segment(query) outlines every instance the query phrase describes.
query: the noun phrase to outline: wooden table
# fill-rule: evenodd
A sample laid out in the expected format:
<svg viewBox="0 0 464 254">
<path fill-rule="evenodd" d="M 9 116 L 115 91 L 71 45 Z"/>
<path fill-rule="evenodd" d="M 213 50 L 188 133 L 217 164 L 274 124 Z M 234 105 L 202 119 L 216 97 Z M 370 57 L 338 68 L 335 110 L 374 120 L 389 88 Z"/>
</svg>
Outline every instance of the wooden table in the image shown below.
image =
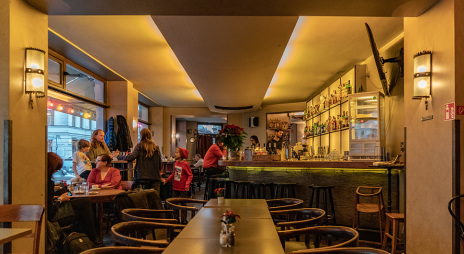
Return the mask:
<svg viewBox="0 0 464 254">
<path fill-rule="evenodd" d="M 32 233 L 32 229 L 22 228 L 0 228 L 0 245 L 10 242 L 14 240 L 28 235 Z"/>
<path fill-rule="evenodd" d="M 218 205 L 215 199 L 207 203 L 182 231 L 163 253 L 196 253 L 200 254 L 219 253 L 256 253 L 283 254 L 284 252 L 272 219 L 268 210 L 265 200 L 230 199 L 228 203 Z M 230 248 L 222 247 L 219 243 L 219 235 L 222 228 L 220 221 L 222 215 L 226 209 L 231 210 L 242 217 L 235 225 L 235 246 Z"/>
<path fill-rule="evenodd" d="M 124 192 L 124 190 L 114 189 L 101 189 L 97 191 L 90 190 L 89 193 L 96 193 L 94 194 L 87 194 L 89 195 L 81 194 L 74 194 L 70 197 L 72 198 L 87 199 L 92 203 L 98 204 L 97 205 L 97 218 L 98 230 L 100 238 L 101 239 L 103 239 L 103 203 L 105 203 L 112 202 L 115 196 L 120 193 Z"/>
</svg>

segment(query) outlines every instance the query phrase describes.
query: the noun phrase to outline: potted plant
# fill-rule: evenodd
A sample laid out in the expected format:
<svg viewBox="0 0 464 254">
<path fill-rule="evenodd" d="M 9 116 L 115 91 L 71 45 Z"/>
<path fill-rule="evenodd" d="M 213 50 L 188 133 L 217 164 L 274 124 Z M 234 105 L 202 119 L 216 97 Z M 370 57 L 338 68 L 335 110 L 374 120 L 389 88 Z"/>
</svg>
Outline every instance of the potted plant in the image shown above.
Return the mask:
<svg viewBox="0 0 464 254">
<path fill-rule="evenodd" d="M 243 144 L 247 134 L 244 130 L 244 129 L 238 126 L 234 125 L 226 125 L 223 129 L 219 131 L 220 139 L 229 150 L 229 160 L 240 160 L 241 158 L 241 152 L 240 150 Z"/>
<path fill-rule="evenodd" d="M 224 196 L 225 188 L 216 188 L 214 192 L 215 192 L 218 200 L 218 203 L 223 203 L 224 199 Z"/>
</svg>

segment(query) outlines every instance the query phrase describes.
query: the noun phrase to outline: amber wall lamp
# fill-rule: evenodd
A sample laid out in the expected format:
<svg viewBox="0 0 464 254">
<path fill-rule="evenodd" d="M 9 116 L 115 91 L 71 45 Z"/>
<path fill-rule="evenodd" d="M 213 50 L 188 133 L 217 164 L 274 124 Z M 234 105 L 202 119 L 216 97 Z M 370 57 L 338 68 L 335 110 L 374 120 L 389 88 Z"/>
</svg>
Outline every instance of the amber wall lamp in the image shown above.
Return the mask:
<svg viewBox="0 0 464 254">
<path fill-rule="evenodd" d="M 413 98 L 429 98 L 431 95 L 432 63 L 432 55 L 431 51 L 423 51 L 414 55 L 414 87 Z"/>
<path fill-rule="evenodd" d="M 45 78 L 44 74 L 45 66 L 45 51 L 39 49 L 33 48 L 26 48 L 25 57 L 25 93 L 30 94 L 30 98 L 31 108 L 33 108 L 33 104 L 32 95 L 35 94 L 37 98 L 45 97 Z"/>
</svg>

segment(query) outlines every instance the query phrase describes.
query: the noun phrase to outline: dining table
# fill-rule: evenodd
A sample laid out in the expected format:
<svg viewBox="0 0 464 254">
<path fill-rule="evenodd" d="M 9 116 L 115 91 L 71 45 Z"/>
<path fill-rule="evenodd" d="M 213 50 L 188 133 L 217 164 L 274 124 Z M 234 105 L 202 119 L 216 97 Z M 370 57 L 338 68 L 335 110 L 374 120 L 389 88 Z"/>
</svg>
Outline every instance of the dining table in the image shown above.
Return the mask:
<svg viewBox="0 0 464 254">
<path fill-rule="evenodd" d="M 71 199 L 86 199 L 93 203 L 97 205 L 97 212 L 96 216 L 98 229 L 99 234 L 101 240 L 103 236 L 103 204 L 106 203 L 112 202 L 115 196 L 120 193 L 124 192 L 124 190 L 116 189 L 97 189 L 99 190 L 90 189 L 87 194 L 85 192 L 81 193 L 74 192 L 71 197 Z"/>
<path fill-rule="evenodd" d="M 0 245 L 10 242 L 14 240 L 28 235 L 32 233 L 32 229 L 28 228 L 0 228 Z"/>
<path fill-rule="evenodd" d="M 225 199 L 223 203 L 218 203 L 216 199 L 211 199 L 194 217 L 167 248 L 163 253 L 196 253 L 200 254 L 205 253 L 256 253 L 283 254 L 284 252 L 276 229 L 265 200 L 263 199 Z M 234 224 L 235 228 L 235 245 L 231 247 L 221 247 L 219 240 L 220 233 L 223 227 L 220 222 L 222 215 L 228 210 L 240 215 L 240 219 Z"/>
</svg>

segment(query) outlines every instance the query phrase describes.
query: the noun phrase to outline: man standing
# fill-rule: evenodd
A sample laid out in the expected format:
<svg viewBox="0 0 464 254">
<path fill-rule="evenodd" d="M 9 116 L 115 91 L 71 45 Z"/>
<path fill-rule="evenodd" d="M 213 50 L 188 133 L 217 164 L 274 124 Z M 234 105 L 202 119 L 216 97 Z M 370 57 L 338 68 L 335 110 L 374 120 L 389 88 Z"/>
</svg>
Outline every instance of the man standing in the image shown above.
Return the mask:
<svg viewBox="0 0 464 254">
<path fill-rule="evenodd" d="M 218 136 L 216 139 L 216 143 L 211 146 L 206 153 L 203 162 L 203 169 L 207 176 L 206 183 L 204 198 L 206 200 L 212 197 L 213 191 L 211 187 L 209 187 L 210 183 L 209 184 L 209 179 L 211 175 L 218 174 L 222 173 L 223 170 L 219 169 L 218 166 L 218 160 L 222 158 L 224 154 L 224 144 Z"/>
<path fill-rule="evenodd" d="M 283 138 L 282 139 L 283 134 L 283 130 L 277 130 L 273 138 L 269 141 L 269 144 L 271 148 L 273 147 L 273 143 L 276 143 L 275 148 L 279 150 L 282 150 Z"/>
</svg>

